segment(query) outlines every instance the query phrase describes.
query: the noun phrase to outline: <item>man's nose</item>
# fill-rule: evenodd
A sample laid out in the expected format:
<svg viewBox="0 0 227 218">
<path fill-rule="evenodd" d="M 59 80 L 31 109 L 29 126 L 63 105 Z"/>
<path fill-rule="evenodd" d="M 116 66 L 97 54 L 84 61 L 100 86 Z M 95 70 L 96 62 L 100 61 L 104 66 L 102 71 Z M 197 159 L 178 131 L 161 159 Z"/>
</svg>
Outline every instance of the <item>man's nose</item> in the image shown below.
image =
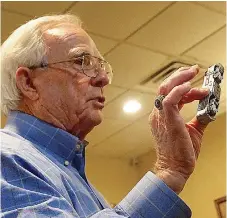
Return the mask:
<svg viewBox="0 0 227 218">
<path fill-rule="evenodd" d="M 99 71 L 98 75 L 94 78 L 91 79 L 91 82 L 93 86 L 102 87 L 103 87 L 109 84 L 110 81 L 108 77 L 106 72 L 103 70 L 99 69 Z"/>
</svg>

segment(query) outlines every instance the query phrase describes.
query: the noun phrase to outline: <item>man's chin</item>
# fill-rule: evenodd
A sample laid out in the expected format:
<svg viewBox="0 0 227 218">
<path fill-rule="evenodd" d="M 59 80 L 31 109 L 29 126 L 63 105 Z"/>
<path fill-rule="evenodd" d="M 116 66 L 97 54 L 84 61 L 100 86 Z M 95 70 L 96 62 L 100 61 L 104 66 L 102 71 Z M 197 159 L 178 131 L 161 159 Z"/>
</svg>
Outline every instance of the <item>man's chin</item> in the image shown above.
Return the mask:
<svg viewBox="0 0 227 218">
<path fill-rule="evenodd" d="M 97 110 L 96 116 L 95 114 L 93 118 L 92 116 L 92 119 L 95 125 L 96 126 L 100 124 L 101 124 L 101 123 L 103 119 L 103 113 L 99 110 L 98 112 Z"/>
<path fill-rule="evenodd" d="M 97 125 L 101 124 L 101 123 L 103 119 L 103 114 L 101 110 L 95 110 L 91 112 L 88 117 L 89 123 L 89 125 L 93 126 L 97 126 Z"/>
<path fill-rule="evenodd" d="M 84 139 L 89 132 L 91 132 L 94 127 L 99 125 L 102 122 L 103 116 L 101 111 L 95 110 L 96 111 L 92 110 L 94 111 L 90 111 L 90 113 L 84 114 L 84 116 L 80 118 L 79 131 L 79 135 L 77 130 L 74 135 L 75 135 L 81 139 Z"/>
</svg>

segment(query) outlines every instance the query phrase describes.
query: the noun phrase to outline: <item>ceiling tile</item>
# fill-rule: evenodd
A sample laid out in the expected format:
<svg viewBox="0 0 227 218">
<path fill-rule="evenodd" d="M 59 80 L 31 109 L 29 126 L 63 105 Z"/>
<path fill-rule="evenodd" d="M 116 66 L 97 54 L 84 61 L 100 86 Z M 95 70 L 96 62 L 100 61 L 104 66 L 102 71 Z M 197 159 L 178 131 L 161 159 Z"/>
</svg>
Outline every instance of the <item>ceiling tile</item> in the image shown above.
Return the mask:
<svg viewBox="0 0 227 218">
<path fill-rule="evenodd" d="M 151 51 L 133 46 L 126 44 L 122 44 L 115 49 L 106 56 L 106 58 L 113 68 L 114 74 L 113 84 L 118 86 L 130 88 L 131 87 L 138 84 L 149 76 L 151 71 L 155 69 L 161 65 L 167 58 L 167 57 L 161 54 L 158 54 Z"/>
<path fill-rule="evenodd" d="M 97 126 L 87 135 L 86 140 L 90 142 L 88 143 L 92 145 L 88 147 L 90 148 L 98 143 L 102 141 L 106 138 L 110 136 L 121 129 L 128 125 L 129 123 L 128 121 L 112 119 L 109 119 L 105 118 L 100 125 Z"/>
<path fill-rule="evenodd" d="M 21 25 L 28 21 L 30 18 L 27 17 L 22 15 L 15 14 L 10 12 L 2 11 L 1 16 L 1 41 L 4 42 L 9 36 L 13 31 Z"/>
<path fill-rule="evenodd" d="M 225 24 L 226 20 L 225 16 L 221 14 L 214 12 L 199 5 L 194 4 L 187 2 L 177 2 L 162 14 L 152 21 L 133 36 L 127 41 L 147 47 L 154 50 L 163 52 L 168 54 L 177 55 L 181 54 L 183 52 L 218 29 Z"/>
<path fill-rule="evenodd" d="M 224 14 L 226 14 L 226 1 L 198 1 L 200 2 L 196 2 L 196 3 L 211 9 L 215 10 Z"/>
<path fill-rule="evenodd" d="M 205 40 L 203 41 L 193 48 L 186 53 L 184 55 L 192 57 L 198 60 L 205 61 L 211 64 L 219 63 L 219 62 L 225 66 L 226 64 L 226 28 L 224 28 L 219 31 Z"/>
<path fill-rule="evenodd" d="M 148 124 L 148 114 L 141 119 L 129 126 L 124 129 L 106 140 L 97 145 L 93 147 L 92 146 L 91 152 L 96 154 L 99 155 L 113 157 L 127 157 L 127 155 L 130 154 L 128 157 L 131 157 L 133 153 L 133 150 L 140 148 L 141 152 L 142 151 L 148 150 L 148 148 L 152 149 L 154 141 Z"/>
<path fill-rule="evenodd" d="M 95 1 L 82 1 L 84 2 L 79 2 L 70 10 L 74 13 L 80 16 L 84 23 L 86 28 L 87 29 L 92 32 L 112 38 L 117 39 L 123 39 L 128 36 L 134 31 L 147 21 L 154 16 L 164 8 L 172 2 L 142 2 L 110 1 L 107 2 L 103 1 L 99 2 Z"/>
<path fill-rule="evenodd" d="M 104 89 L 104 95 L 106 100 L 104 101 L 107 103 L 111 101 L 121 94 L 127 90 L 119 87 L 117 87 L 113 85 L 107 85 L 109 86 L 105 86 Z"/>
<path fill-rule="evenodd" d="M 130 90 L 123 94 L 119 97 L 116 99 L 112 101 L 103 109 L 104 117 L 107 118 L 114 119 L 131 121 L 131 122 L 136 120 L 148 113 L 152 110 L 155 96 L 151 94 L 141 93 L 136 91 L 132 91 Z M 123 104 L 129 100 L 136 100 L 140 102 L 141 104 L 141 108 L 138 112 L 131 114 L 126 114 L 123 110 Z"/>
<path fill-rule="evenodd" d="M 148 121 L 148 115 L 146 115 L 135 122 L 107 139 L 98 144 L 97 144 L 89 149 L 89 152 L 94 155 L 110 157 L 115 158 L 121 158 L 128 159 L 137 157 L 150 151 L 154 149 L 154 145 L 155 143 L 149 128 Z M 186 122 L 192 119 L 196 114 L 197 109 L 198 101 L 194 101 L 193 103 L 188 104 L 182 109 L 181 114 Z M 221 103 L 218 115 L 225 112 L 225 101 Z"/>
<path fill-rule="evenodd" d="M 143 83 L 137 86 L 136 87 L 137 90 L 144 90 L 150 93 L 157 93 L 158 88 L 165 79 L 167 78 L 176 71 L 177 71 L 178 68 L 188 66 L 192 66 L 196 64 L 198 64 L 200 68 L 199 74 L 191 80 L 192 85 L 194 86 L 198 86 L 202 85 L 202 80 L 205 72 L 210 65 L 206 62 L 199 60 L 199 61 L 194 58 L 183 56 L 181 56 L 177 58 L 170 58 L 164 62 L 164 64 L 156 71 L 152 71 L 151 73 L 152 77 L 155 74 L 155 77 L 146 78 L 148 79 Z M 156 74 L 158 72 L 160 73 Z"/>
<path fill-rule="evenodd" d="M 21 13 L 26 15 L 30 15 L 31 17 L 40 16 L 47 14 L 61 13 L 65 11 L 72 3 L 73 2 L 67 1 L 22 1 L 9 1 L 5 2 L 2 2 L 2 8 L 5 9 Z"/>
<path fill-rule="evenodd" d="M 96 46 L 102 55 L 103 55 L 115 46 L 118 42 L 115 40 L 105 38 L 89 33 L 90 37 L 92 38 L 96 45 Z"/>
</svg>

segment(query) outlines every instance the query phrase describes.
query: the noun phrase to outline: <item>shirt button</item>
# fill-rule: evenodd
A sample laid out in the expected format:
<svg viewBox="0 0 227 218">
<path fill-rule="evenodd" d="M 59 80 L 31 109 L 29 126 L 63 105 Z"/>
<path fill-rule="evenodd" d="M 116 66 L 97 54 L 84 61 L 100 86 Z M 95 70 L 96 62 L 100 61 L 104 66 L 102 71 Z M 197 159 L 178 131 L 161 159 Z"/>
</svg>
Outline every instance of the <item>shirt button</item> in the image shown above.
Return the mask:
<svg viewBox="0 0 227 218">
<path fill-rule="evenodd" d="M 79 151 L 81 147 L 80 144 L 77 144 L 76 146 L 76 150 Z"/>
<path fill-rule="evenodd" d="M 65 161 L 64 164 L 66 166 L 70 165 L 69 164 L 69 161 Z"/>
</svg>

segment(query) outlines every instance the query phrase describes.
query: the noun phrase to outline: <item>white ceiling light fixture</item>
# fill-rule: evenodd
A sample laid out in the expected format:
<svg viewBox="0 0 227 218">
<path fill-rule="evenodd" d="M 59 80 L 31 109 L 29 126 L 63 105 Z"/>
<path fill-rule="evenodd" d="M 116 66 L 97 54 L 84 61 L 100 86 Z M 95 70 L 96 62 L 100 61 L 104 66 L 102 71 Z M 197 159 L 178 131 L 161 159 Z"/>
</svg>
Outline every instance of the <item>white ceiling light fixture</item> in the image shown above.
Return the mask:
<svg viewBox="0 0 227 218">
<path fill-rule="evenodd" d="M 124 104 L 124 105 L 123 109 L 125 113 L 134 113 L 140 110 L 141 108 L 141 104 L 136 100 L 131 100 L 127 102 Z"/>
</svg>

